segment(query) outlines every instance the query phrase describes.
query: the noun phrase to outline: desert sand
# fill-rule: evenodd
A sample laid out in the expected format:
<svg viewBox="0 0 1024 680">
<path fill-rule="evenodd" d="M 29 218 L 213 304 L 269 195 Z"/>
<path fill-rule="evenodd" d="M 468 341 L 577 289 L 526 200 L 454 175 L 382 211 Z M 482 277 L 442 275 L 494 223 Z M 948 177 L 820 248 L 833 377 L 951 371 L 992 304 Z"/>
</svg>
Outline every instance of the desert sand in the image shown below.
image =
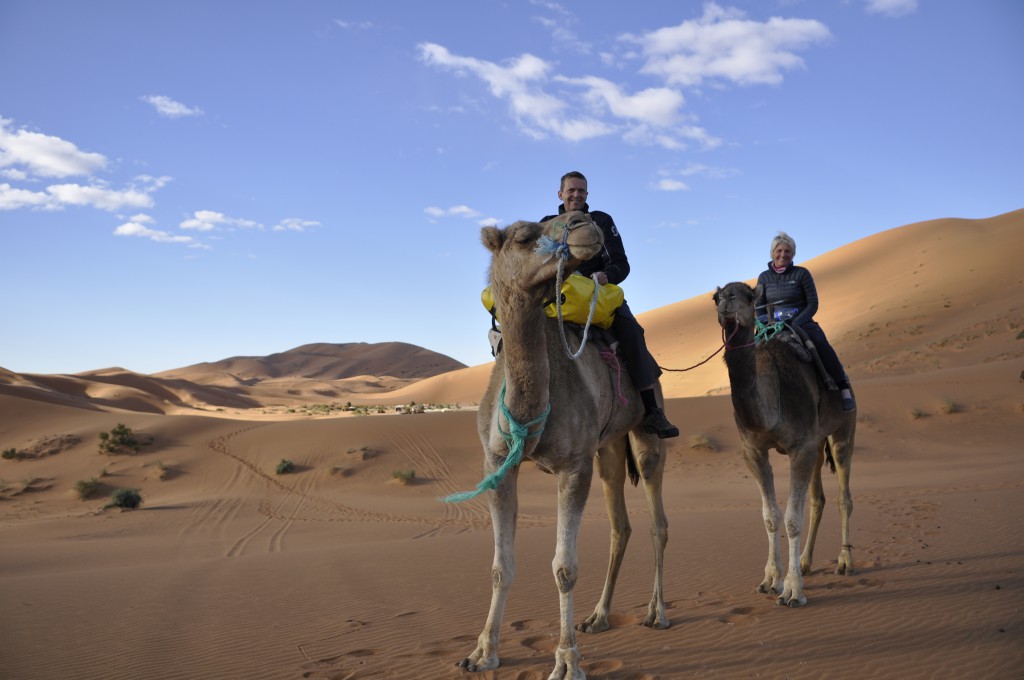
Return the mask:
<svg viewBox="0 0 1024 680">
<path fill-rule="evenodd" d="M 520 476 L 518 571 L 502 626 L 501 668 L 467 675 L 455 665 L 473 649 L 488 610 L 493 542 L 486 499 L 448 506 L 438 497 L 473 488 L 482 473 L 474 404 L 482 396 L 490 364 L 446 371 L 427 378 L 379 373 L 401 358 L 373 352 L 372 373 L 315 377 L 209 364 L 148 376 L 113 367 L 74 375 L 28 375 L 0 369 L 0 449 L 20 454 L 0 459 L 0 677 L 16 679 L 330 678 L 542 680 L 550 674 L 558 627 L 558 598 L 551 571 L 555 518 L 554 480 L 526 462 Z M 886 231 L 802 263 L 814 272 L 823 304 L 817 317 L 843 359 L 858 391 L 858 429 L 852 476 L 855 576 L 832 574 L 840 544 L 835 479 L 824 479 L 828 503 L 802 608 L 777 607 L 773 596 L 756 593 L 767 552 L 758 491 L 740 459 L 726 373 L 718 355 L 692 371 L 671 371 L 663 377 L 669 415 L 683 432 L 668 443 L 665 502 L 670 524 L 665 573 L 670 629 L 641 627 L 652 585 L 653 557 L 642 490 L 627 489 L 633 533 L 613 603 L 612 630 L 578 637 L 588 679 L 622 680 L 681 678 L 1024 678 L 1024 538 L 1017 522 L 1024 513 L 1024 267 L 1024 209 L 986 220 L 941 219 Z M 664 368 L 685 368 L 710 356 L 722 343 L 710 294 L 703 295 L 640 315 L 653 353 Z M 596 475 L 580 538 L 581 577 L 576 588 L 576 621 L 587 617 L 601 592 L 608 553 L 608 525 Z M 395 405 L 413 402 L 447 406 L 434 412 L 356 416 L 351 411 L 310 409 L 309 404 Z M 137 452 L 100 453 L 99 434 L 126 424 L 142 442 Z M 139 510 L 103 509 L 111 490 L 136 487 L 144 500 Z M 788 460 L 772 456 L 780 498 L 787 492 Z M 81 500 L 75 483 L 94 478 L 97 493 Z M 295 462 L 290 474 L 275 473 L 282 458 Z"/>
</svg>

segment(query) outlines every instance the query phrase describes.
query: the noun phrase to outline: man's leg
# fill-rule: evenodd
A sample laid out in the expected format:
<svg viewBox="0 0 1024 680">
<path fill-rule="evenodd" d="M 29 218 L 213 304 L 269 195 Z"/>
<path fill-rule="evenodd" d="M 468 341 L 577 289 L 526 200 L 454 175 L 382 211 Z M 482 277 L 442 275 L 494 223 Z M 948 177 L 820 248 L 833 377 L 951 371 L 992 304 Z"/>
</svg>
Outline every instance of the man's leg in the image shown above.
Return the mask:
<svg viewBox="0 0 1024 680">
<path fill-rule="evenodd" d="M 679 429 L 668 421 L 663 410 L 657 403 L 654 387 L 661 372 L 646 346 L 644 331 L 633 315 L 627 304 L 625 302 L 616 310 L 612 330 L 622 349 L 627 370 L 639 390 L 645 411 L 642 426 L 645 431 L 663 438 L 677 437 L 679 433 Z"/>
</svg>

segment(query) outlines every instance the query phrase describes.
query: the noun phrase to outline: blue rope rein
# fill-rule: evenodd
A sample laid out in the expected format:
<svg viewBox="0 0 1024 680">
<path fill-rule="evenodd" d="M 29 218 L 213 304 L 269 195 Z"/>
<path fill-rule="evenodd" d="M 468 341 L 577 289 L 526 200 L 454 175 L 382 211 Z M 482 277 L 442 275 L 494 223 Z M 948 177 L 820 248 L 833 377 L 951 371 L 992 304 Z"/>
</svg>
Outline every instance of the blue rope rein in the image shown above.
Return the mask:
<svg viewBox="0 0 1024 680">
<path fill-rule="evenodd" d="M 536 418 L 526 423 L 519 423 L 515 420 L 505 404 L 506 383 L 503 381 L 499 399 L 501 413 L 507 420 L 509 424 L 509 432 L 502 430 L 499 421 L 498 426 L 509 452 L 501 466 L 494 472 L 484 478 L 473 491 L 461 492 L 446 496 L 442 500 L 447 503 L 460 502 L 474 498 L 487 490 L 494 490 L 500 485 L 509 470 L 522 462 L 524 448 L 527 439 L 539 437 L 543 433 L 545 423 L 551 409 L 550 402 L 542 414 Z M 540 425 L 540 429 L 532 434 L 528 431 L 535 425 Z"/>
</svg>

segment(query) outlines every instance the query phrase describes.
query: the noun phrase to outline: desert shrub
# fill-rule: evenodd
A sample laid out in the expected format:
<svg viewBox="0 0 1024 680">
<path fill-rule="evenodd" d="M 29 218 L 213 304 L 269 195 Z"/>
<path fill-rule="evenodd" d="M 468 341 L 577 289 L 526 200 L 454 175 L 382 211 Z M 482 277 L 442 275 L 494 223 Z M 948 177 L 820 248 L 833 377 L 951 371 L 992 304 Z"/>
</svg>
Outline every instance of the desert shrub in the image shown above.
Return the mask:
<svg viewBox="0 0 1024 680">
<path fill-rule="evenodd" d="M 87 499 L 97 492 L 100 486 L 100 480 L 95 477 L 88 479 L 78 480 L 75 485 L 75 490 L 77 495 L 80 500 L 85 500 Z"/>
<path fill-rule="evenodd" d="M 110 502 L 104 508 L 116 507 L 130 509 L 136 509 L 142 505 L 142 497 L 137 489 L 117 489 L 112 493 Z"/>
<path fill-rule="evenodd" d="M 33 457 L 26 452 L 20 452 L 14 447 L 2 451 L 2 458 L 10 460 L 23 460 Z"/>
<path fill-rule="evenodd" d="M 276 469 L 276 474 L 281 475 L 290 473 L 294 471 L 295 467 L 294 463 L 288 459 L 281 459 L 281 461 L 277 464 Z"/>
<path fill-rule="evenodd" d="M 1021 340 L 1024 339 L 1024 330 L 1023 330 L 1019 332 L 1016 338 L 1017 340 Z"/>
<path fill-rule="evenodd" d="M 713 452 L 717 451 L 718 447 L 712 439 L 705 434 L 701 433 L 693 436 L 689 439 L 689 447 L 694 450 L 699 450 Z"/>
<path fill-rule="evenodd" d="M 99 432 L 99 440 L 100 438 L 99 448 L 100 452 L 110 454 L 116 453 L 124 449 L 130 449 L 137 453 L 139 449 L 140 444 L 133 431 L 128 427 L 122 423 L 118 423 L 110 432 Z"/>
<path fill-rule="evenodd" d="M 412 483 L 415 479 L 416 474 L 414 470 L 411 469 L 406 471 L 394 471 L 392 474 L 392 478 L 405 485 Z"/>
<path fill-rule="evenodd" d="M 954 401 L 950 400 L 946 400 L 941 403 L 939 408 L 940 412 L 947 415 L 952 414 L 959 413 L 962 411 L 962 407 Z"/>
<path fill-rule="evenodd" d="M 913 408 L 911 411 L 911 418 L 915 420 L 928 416 L 927 412 L 919 408 Z"/>
</svg>

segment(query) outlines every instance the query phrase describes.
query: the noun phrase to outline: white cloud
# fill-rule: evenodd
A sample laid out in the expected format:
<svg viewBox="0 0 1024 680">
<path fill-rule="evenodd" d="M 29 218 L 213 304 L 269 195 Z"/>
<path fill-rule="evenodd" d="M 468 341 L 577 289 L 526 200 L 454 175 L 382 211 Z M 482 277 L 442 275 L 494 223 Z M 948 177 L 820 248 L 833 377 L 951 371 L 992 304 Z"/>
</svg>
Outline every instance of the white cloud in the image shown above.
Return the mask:
<svg viewBox="0 0 1024 680">
<path fill-rule="evenodd" d="M 476 220 L 479 225 L 484 226 L 492 226 L 499 223 L 498 218 L 492 217 L 482 217 L 483 213 L 464 204 L 459 204 L 446 209 L 434 206 L 424 208 L 424 212 L 428 217 L 430 222 L 434 223 L 438 220 L 445 217 L 453 217 Z"/>
<path fill-rule="evenodd" d="M 55 204 L 52 196 L 44 192 L 37 192 L 13 187 L 6 183 L 0 183 L 0 210 L 14 210 L 24 208 L 29 208 L 47 210 L 52 210 L 60 208 Z"/>
<path fill-rule="evenodd" d="M 616 84 L 600 77 L 589 76 L 581 78 L 556 77 L 557 81 L 581 86 L 584 90 L 584 96 L 588 102 L 600 107 L 606 107 L 616 117 L 664 126 L 672 125 L 679 117 L 679 112 L 685 102 L 683 95 L 677 91 L 667 88 L 650 88 L 631 95 L 626 93 Z"/>
<path fill-rule="evenodd" d="M 127 207 L 133 208 L 146 207 L 152 207 L 154 201 L 147 191 L 141 191 L 134 189 L 119 191 L 96 185 L 85 186 L 77 184 L 60 184 L 47 187 L 47 192 L 52 195 L 55 201 L 60 205 L 89 206 L 110 211 L 118 210 Z"/>
<path fill-rule="evenodd" d="M 203 210 L 193 212 L 193 217 L 180 223 L 179 227 L 183 229 L 192 229 L 204 232 L 211 231 L 222 227 L 230 230 L 235 227 L 263 229 L 263 225 L 251 220 L 229 217 L 219 212 Z"/>
<path fill-rule="evenodd" d="M 723 8 L 713 2 L 704 4 L 704 12 L 700 18 L 640 35 L 627 34 L 619 37 L 622 41 L 639 45 L 646 60 L 640 72 L 662 77 L 668 84 L 686 87 L 699 86 L 707 80 L 726 80 L 740 85 L 775 84 L 783 81 L 783 71 L 804 67 L 804 61 L 794 52 L 828 40 L 832 36 L 825 25 L 815 20 L 772 18 L 764 22 L 747 20 L 743 11 L 733 8 Z"/>
<path fill-rule="evenodd" d="M 735 176 L 739 174 L 737 170 L 730 168 L 724 168 L 695 163 L 690 163 L 678 173 L 686 177 L 698 175 L 718 179 L 726 178 Z"/>
<path fill-rule="evenodd" d="M 130 236 L 149 239 L 156 242 L 167 243 L 182 243 L 195 244 L 195 240 L 191 236 L 183 235 L 173 235 L 166 232 L 149 228 L 134 219 L 119 226 L 112 232 L 116 236 Z M 151 221 L 151 219 L 144 215 L 140 217 L 147 217 L 146 221 Z"/>
<path fill-rule="evenodd" d="M 11 168 L 10 168 L 0 171 L 0 177 L 4 177 L 11 180 L 22 181 L 28 179 L 28 175 L 24 171 Z"/>
<path fill-rule="evenodd" d="M 672 192 L 677 191 L 687 191 L 690 189 L 684 182 L 674 179 L 668 178 L 664 178 L 656 183 L 656 188 L 661 191 L 668 191 Z"/>
<path fill-rule="evenodd" d="M 455 55 L 442 46 L 432 43 L 420 43 L 419 48 L 421 60 L 430 65 L 452 70 L 458 75 L 473 74 L 485 82 L 493 96 L 507 102 L 514 118 L 524 133 L 536 139 L 543 139 L 551 133 L 572 141 L 580 141 L 609 133 L 614 129 L 596 118 L 588 116 L 577 117 L 564 99 L 547 93 L 540 86 L 548 80 L 549 64 L 536 56 L 526 53 L 501 65 L 483 60 Z"/>
<path fill-rule="evenodd" d="M 907 15 L 915 12 L 918 7 L 918 0 L 866 0 L 866 12 L 874 14 L 879 14 L 890 17 L 895 18 Z"/>
<path fill-rule="evenodd" d="M 369 21 L 363 21 L 355 22 L 339 19 L 335 19 L 334 22 L 340 27 L 347 30 L 355 29 L 356 30 L 363 30 L 372 28 L 374 24 Z"/>
<path fill-rule="evenodd" d="M 162 95 L 147 95 L 139 98 L 143 101 L 151 105 L 161 117 L 174 118 L 203 115 L 202 109 L 198 107 L 189 107 L 182 103 Z"/>
<path fill-rule="evenodd" d="M 11 129 L 12 121 L 0 117 L 0 168 L 11 168 L 14 173 L 29 174 L 34 176 L 60 178 L 79 175 L 87 176 L 107 166 L 107 159 L 101 154 L 80 151 L 76 145 L 61 138 L 23 129 Z M 9 175 L 9 179 L 18 179 Z"/>
<path fill-rule="evenodd" d="M 313 227 L 320 226 L 320 221 L 306 220 L 299 218 L 286 218 L 272 228 L 273 231 L 294 231 L 301 232 Z"/>
</svg>

